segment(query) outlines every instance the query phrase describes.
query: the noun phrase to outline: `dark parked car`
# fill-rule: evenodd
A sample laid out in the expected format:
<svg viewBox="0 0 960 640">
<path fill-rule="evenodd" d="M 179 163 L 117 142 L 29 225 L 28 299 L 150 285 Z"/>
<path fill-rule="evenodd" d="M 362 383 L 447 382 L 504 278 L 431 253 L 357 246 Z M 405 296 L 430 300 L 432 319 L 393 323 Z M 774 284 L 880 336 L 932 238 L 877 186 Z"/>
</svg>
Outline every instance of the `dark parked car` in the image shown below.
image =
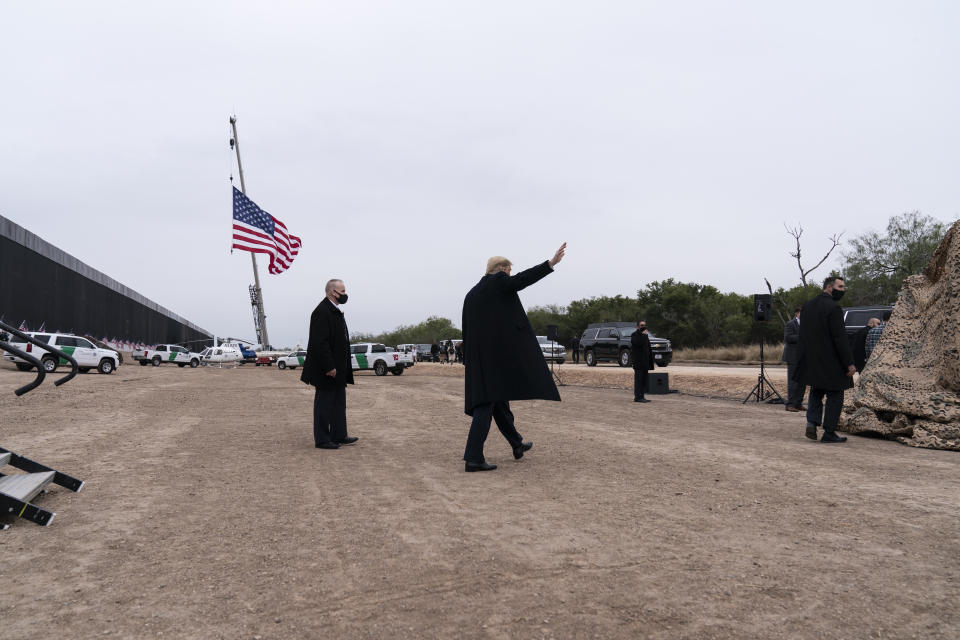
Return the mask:
<svg viewBox="0 0 960 640">
<path fill-rule="evenodd" d="M 636 324 L 629 322 L 590 323 L 584 332 L 580 342 L 584 356 L 584 360 L 588 366 L 594 366 L 599 362 L 616 362 L 623 367 L 632 366 L 631 345 L 630 336 L 636 329 Z M 672 359 L 672 348 L 669 340 L 655 336 L 648 330 L 655 363 L 661 367 L 665 367 L 669 365 Z"/>
<path fill-rule="evenodd" d="M 888 305 L 875 305 L 871 306 L 859 306 L 843 308 L 844 314 L 844 322 L 847 335 L 850 339 L 859 330 L 866 326 L 869 319 L 874 317 L 882 320 L 885 312 L 892 311 L 893 307 Z M 801 317 L 801 326 L 802 324 L 802 315 Z"/>
</svg>

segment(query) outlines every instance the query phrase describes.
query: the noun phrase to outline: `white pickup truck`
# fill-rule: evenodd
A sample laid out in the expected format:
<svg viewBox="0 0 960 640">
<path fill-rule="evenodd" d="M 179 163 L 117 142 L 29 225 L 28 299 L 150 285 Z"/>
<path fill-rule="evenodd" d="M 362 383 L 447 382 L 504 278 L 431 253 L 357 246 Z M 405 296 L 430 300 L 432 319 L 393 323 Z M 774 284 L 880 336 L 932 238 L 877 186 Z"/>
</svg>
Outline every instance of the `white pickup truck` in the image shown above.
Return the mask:
<svg viewBox="0 0 960 640">
<path fill-rule="evenodd" d="M 169 362 L 177 364 L 181 368 L 188 365 L 192 368 L 198 367 L 201 362 L 201 358 L 200 354 L 191 352 L 184 347 L 172 344 L 158 344 L 155 349 L 135 349 L 132 353 L 133 359 L 139 362 L 142 367 L 151 364 L 158 367 L 162 362 Z"/>
<path fill-rule="evenodd" d="M 351 345 L 351 360 L 353 370 L 373 370 L 377 376 L 385 376 L 388 370 L 394 375 L 401 375 L 405 368 L 414 366 L 412 354 L 398 352 L 392 348 L 378 343 L 359 343 Z"/>
</svg>

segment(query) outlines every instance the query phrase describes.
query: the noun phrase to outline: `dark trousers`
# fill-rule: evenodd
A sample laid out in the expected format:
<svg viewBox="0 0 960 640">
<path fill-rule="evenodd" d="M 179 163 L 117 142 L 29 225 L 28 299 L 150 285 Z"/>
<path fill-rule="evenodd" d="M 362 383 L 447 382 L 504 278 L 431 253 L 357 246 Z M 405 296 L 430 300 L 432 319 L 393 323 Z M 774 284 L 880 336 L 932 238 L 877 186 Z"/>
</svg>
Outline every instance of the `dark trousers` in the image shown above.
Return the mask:
<svg viewBox="0 0 960 640">
<path fill-rule="evenodd" d="M 788 396 L 787 405 L 796 407 L 798 408 L 802 406 L 803 400 L 806 390 L 806 385 L 794 378 L 797 366 L 797 362 L 788 362 L 787 366 L 788 378 Z"/>
<path fill-rule="evenodd" d="M 809 424 L 822 426 L 825 433 L 834 433 L 836 429 L 842 410 L 844 398 L 844 390 L 827 390 L 811 387 L 808 398 L 808 406 L 806 417 Z M 824 395 L 826 399 L 826 406 L 824 407 Z"/>
<path fill-rule="evenodd" d="M 644 399 L 644 395 L 648 388 L 648 379 L 649 374 L 648 370 L 642 370 L 634 369 L 634 399 L 637 400 Z"/>
<path fill-rule="evenodd" d="M 579 363 L 580 350 L 579 347 L 577 347 L 573 349 L 572 355 L 573 363 Z"/>
<path fill-rule="evenodd" d="M 314 407 L 314 434 L 315 444 L 327 443 L 332 441 L 337 442 L 344 440 L 347 436 L 346 411 L 346 401 L 345 386 L 341 385 L 331 389 L 325 389 L 317 388 L 315 392 Z"/>
<path fill-rule="evenodd" d="M 468 436 L 464 456 L 464 460 L 468 462 L 481 463 L 485 462 L 483 447 L 489 431 L 492 419 L 496 421 L 497 426 L 501 433 L 507 440 L 513 449 L 523 444 L 522 437 L 517 431 L 514 424 L 514 417 L 506 401 L 478 405 L 473 410 L 473 419 Z"/>
</svg>

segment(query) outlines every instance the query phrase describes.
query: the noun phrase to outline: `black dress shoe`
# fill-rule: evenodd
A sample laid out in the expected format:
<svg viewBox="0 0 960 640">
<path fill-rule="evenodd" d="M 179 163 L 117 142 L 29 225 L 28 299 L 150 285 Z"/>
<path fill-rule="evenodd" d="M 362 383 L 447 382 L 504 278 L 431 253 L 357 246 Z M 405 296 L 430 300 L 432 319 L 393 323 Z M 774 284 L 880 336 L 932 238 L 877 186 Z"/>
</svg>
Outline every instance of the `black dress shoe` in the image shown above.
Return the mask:
<svg viewBox="0 0 960 640">
<path fill-rule="evenodd" d="M 815 441 L 817 440 L 817 425 L 812 424 L 808 423 L 805 432 L 806 437 Z"/>
<path fill-rule="evenodd" d="M 335 441 L 339 445 L 348 445 L 356 443 L 358 441 L 358 437 L 348 437 L 341 440 Z"/>
<path fill-rule="evenodd" d="M 491 471 L 497 469 L 497 465 L 484 462 L 481 463 L 465 462 L 465 472 Z"/>
<path fill-rule="evenodd" d="M 821 438 L 821 443 L 842 443 L 847 441 L 847 438 L 844 436 L 839 436 L 834 432 L 825 432 Z"/>
<path fill-rule="evenodd" d="M 641 399 L 635 399 L 634 402 L 643 403 L 650 403 L 651 401 L 647 399 L 643 398 L 639 398 Z"/>
<path fill-rule="evenodd" d="M 339 449 L 340 445 L 335 442 L 324 442 L 315 444 L 315 448 L 326 449 Z"/>
<path fill-rule="evenodd" d="M 513 455 L 515 459 L 521 459 L 526 451 L 530 450 L 534 444 L 531 442 L 523 442 L 517 447 L 513 448 Z"/>
</svg>

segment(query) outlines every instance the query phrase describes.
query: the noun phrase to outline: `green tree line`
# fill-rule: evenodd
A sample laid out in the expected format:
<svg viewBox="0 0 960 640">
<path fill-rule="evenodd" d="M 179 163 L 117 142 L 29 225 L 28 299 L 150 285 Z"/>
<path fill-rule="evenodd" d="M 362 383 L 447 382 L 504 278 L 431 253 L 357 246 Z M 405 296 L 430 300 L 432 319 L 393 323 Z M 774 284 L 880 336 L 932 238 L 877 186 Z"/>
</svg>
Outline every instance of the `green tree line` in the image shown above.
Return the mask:
<svg viewBox="0 0 960 640">
<path fill-rule="evenodd" d="M 378 334 L 365 334 L 361 333 L 351 335 L 351 342 L 375 342 L 393 346 L 400 344 L 431 344 L 436 341 L 462 338 L 462 331 L 456 327 L 452 321 L 446 318 L 435 316 L 431 316 L 424 321 L 414 325 L 402 325 L 390 331 Z"/>
</svg>

